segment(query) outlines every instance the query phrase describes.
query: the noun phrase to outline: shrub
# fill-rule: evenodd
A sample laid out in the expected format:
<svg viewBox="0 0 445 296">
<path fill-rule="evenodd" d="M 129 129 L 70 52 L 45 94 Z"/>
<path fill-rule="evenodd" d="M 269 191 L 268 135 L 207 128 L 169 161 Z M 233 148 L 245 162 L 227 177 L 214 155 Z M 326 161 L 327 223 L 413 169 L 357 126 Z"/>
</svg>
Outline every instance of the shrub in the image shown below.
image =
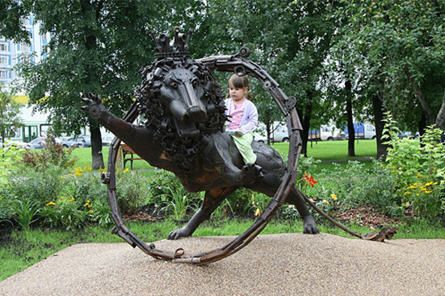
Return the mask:
<svg viewBox="0 0 445 296">
<path fill-rule="evenodd" d="M 400 198 L 395 193 L 396 181 L 387 169 L 376 161 L 370 164 L 366 164 L 354 161 L 350 161 L 346 166 L 337 165 L 334 169 L 328 170 L 322 170 L 317 177 L 317 183 L 313 187 L 307 186 L 304 190 L 308 195 L 313 196 L 317 204 L 326 211 L 344 210 L 364 205 L 371 206 L 379 210 L 388 214 L 395 214 L 394 208 L 400 205 Z"/>
<path fill-rule="evenodd" d="M 148 182 L 148 199 L 151 205 L 156 208 L 159 214 L 166 215 L 173 214 L 177 220 L 183 219 L 188 214 L 192 211 L 196 210 L 201 204 L 204 193 L 193 193 L 187 192 L 176 176 L 172 173 L 163 170 L 159 170 L 155 178 Z"/>
<path fill-rule="evenodd" d="M 88 200 L 92 201 L 101 200 L 107 197 L 107 188 L 101 181 L 99 172 L 93 172 L 90 168 L 85 169 L 79 168 L 81 167 L 76 167 L 73 171 L 63 177 L 64 185 L 60 192 L 60 195 L 71 196 L 82 203 L 84 203 Z"/>
<path fill-rule="evenodd" d="M 81 228 L 86 225 L 88 214 L 89 209 L 86 204 L 82 204 L 77 200 L 72 197 L 60 196 L 54 201 L 49 202 L 41 209 L 40 214 L 43 220 L 43 223 L 51 227 L 56 228 L 63 228 L 67 230 L 77 229 Z"/>
<path fill-rule="evenodd" d="M 398 185 L 396 189 L 397 194 L 401 197 L 401 206 L 412 215 L 431 219 L 435 219 L 441 216 L 445 216 L 445 145 L 439 141 L 443 131 L 433 126 L 428 127 L 421 139 L 421 145 L 418 140 L 410 139 L 401 139 L 397 136 L 399 132 L 397 124 L 392 118 L 391 114 L 387 114 L 385 129 L 385 136 L 386 144 L 390 146 L 386 160 L 385 165 L 394 177 Z"/>
<path fill-rule="evenodd" d="M 294 205 L 290 204 L 285 204 L 279 209 L 278 216 L 282 219 L 292 221 L 294 221 L 301 218 L 301 217 L 298 211 Z"/>
<path fill-rule="evenodd" d="M 16 199 L 11 202 L 13 214 L 12 219 L 20 226 L 21 230 L 29 230 L 32 223 L 38 220 L 37 214 L 40 212 L 40 208 L 38 202 L 31 200 L 24 200 Z"/>
<path fill-rule="evenodd" d="M 56 199 L 58 194 L 61 190 L 63 185 L 62 177 L 64 173 L 64 170 L 55 166 L 49 166 L 45 171 L 37 171 L 33 169 L 26 169 L 28 170 L 19 169 L 9 177 L 9 184 L 6 186 L 8 190 L 8 198 L 24 201 L 29 200 L 35 202 L 40 207 L 44 205 L 48 202 Z"/>
<path fill-rule="evenodd" d="M 7 181 L 10 175 L 14 170 L 17 164 L 21 158 L 24 150 L 23 149 L 19 149 L 13 146 L 9 146 L 11 147 L 4 148 L 0 148 L 0 186 L 2 187 L 4 186 L 9 182 Z"/>
<path fill-rule="evenodd" d="M 165 209 L 170 216 L 171 214 L 176 221 L 180 221 L 185 218 L 187 212 L 190 208 L 190 202 L 187 197 L 187 192 L 181 187 L 176 187 L 174 188 L 168 188 L 169 193 L 167 199 L 169 200 Z"/>
<path fill-rule="evenodd" d="M 89 220 L 94 223 L 95 223 L 100 226 L 108 226 L 112 224 L 113 222 L 111 214 L 111 210 L 106 200 L 104 198 L 102 199 L 98 199 L 93 202 L 91 206 L 91 211 L 89 215 Z"/>
<path fill-rule="evenodd" d="M 27 166 L 35 168 L 37 170 L 44 170 L 50 166 L 56 166 L 64 169 L 68 169 L 73 167 L 75 160 L 71 157 L 72 149 L 68 149 L 64 148 L 61 144 L 56 143 L 54 135 L 51 133 L 49 133 L 45 141 L 45 149 L 37 151 L 33 150 L 26 150 L 23 155 L 23 163 Z"/>
<path fill-rule="evenodd" d="M 11 223 L 14 212 L 12 207 L 11 200 L 5 197 L 6 195 L 3 194 L 1 190 L 0 191 L 0 222 L 4 222 L 7 221 Z"/>
<path fill-rule="evenodd" d="M 149 183 L 146 177 L 133 171 L 125 170 L 120 172 L 118 177 L 117 184 L 117 194 L 119 199 L 119 203 L 122 213 L 128 214 L 132 214 L 137 212 L 141 207 L 151 202 L 151 196 L 149 192 Z"/>
<path fill-rule="evenodd" d="M 252 190 L 244 188 L 240 188 L 233 193 L 227 198 L 227 202 L 224 206 L 228 207 L 226 211 L 228 213 L 232 216 L 243 217 L 250 217 L 259 216 L 265 209 L 269 203 L 271 199 L 270 197 L 264 194 L 252 191 Z"/>
</svg>

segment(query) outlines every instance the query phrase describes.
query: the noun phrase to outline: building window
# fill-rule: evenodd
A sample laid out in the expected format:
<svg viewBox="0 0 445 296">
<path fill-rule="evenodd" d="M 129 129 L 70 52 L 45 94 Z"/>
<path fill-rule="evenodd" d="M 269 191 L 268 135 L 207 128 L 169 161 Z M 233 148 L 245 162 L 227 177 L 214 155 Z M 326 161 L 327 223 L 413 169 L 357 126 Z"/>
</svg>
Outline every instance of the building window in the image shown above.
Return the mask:
<svg viewBox="0 0 445 296">
<path fill-rule="evenodd" d="M 8 51 L 8 44 L 6 43 L 0 43 L 0 51 Z"/>
<path fill-rule="evenodd" d="M 9 77 L 9 71 L 4 70 L 0 70 L 0 79 L 8 79 Z"/>
<path fill-rule="evenodd" d="M 0 56 L 0 65 L 9 65 L 9 57 L 7 56 Z"/>
<path fill-rule="evenodd" d="M 29 45 L 25 43 L 21 43 L 21 51 L 24 52 L 28 52 L 30 51 L 30 47 Z"/>
</svg>

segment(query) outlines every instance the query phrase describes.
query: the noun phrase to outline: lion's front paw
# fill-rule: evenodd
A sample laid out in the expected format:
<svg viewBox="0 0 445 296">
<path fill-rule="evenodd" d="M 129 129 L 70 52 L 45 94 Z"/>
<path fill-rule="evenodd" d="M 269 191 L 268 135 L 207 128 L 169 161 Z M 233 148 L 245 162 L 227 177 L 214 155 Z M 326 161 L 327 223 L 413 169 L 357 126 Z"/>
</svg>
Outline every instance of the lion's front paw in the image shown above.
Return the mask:
<svg viewBox="0 0 445 296">
<path fill-rule="evenodd" d="M 104 106 L 101 104 L 101 100 L 100 99 L 97 95 L 90 93 L 84 93 L 82 94 L 81 95 L 82 101 L 86 104 L 82 106 L 83 110 L 89 113 L 91 117 L 95 119 L 99 119 L 101 114 L 101 112 L 106 110 Z"/>
</svg>

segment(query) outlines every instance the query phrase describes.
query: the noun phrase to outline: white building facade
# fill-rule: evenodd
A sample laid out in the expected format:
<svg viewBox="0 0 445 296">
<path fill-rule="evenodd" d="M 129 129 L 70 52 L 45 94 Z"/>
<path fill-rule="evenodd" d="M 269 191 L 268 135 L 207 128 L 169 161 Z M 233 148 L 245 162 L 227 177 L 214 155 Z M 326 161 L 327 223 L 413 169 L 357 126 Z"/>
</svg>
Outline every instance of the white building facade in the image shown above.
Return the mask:
<svg viewBox="0 0 445 296">
<path fill-rule="evenodd" d="M 39 63 L 45 56 L 45 47 L 49 41 L 49 33 L 42 34 L 40 31 L 40 24 L 35 22 L 33 17 L 31 16 L 23 20 L 26 29 L 29 35 L 29 44 L 23 42 L 19 43 L 3 38 L 5 37 L 0 36 L 0 83 L 7 89 L 13 81 L 21 80 L 15 68 L 23 59 L 28 58 L 34 63 Z"/>
<path fill-rule="evenodd" d="M 33 63 L 38 63 L 46 57 L 45 48 L 49 41 L 49 33 L 40 33 L 40 23 L 36 22 L 32 15 L 23 20 L 22 22 L 25 27 L 29 37 L 29 43 L 12 41 L 0 36 L 0 85 L 3 90 L 10 91 L 14 83 L 14 86 L 21 84 L 21 78 L 17 70 L 17 66 L 25 59 L 29 59 Z M 24 141 L 28 142 L 34 138 L 40 136 L 46 132 L 49 126 L 48 121 L 48 114 L 40 112 L 34 112 L 32 106 L 26 106 L 28 100 L 26 95 L 21 93 L 15 93 L 16 101 L 25 105 L 21 108 L 19 116 L 24 126 L 20 128 L 15 129 L 10 136 L 10 139 Z"/>
</svg>

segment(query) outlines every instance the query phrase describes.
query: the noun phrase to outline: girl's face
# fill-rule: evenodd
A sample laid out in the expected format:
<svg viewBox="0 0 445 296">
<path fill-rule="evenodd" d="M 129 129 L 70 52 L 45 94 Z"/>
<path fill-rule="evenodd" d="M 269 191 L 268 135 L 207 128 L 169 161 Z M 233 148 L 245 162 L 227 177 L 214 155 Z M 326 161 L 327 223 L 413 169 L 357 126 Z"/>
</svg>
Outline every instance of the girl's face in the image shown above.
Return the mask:
<svg viewBox="0 0 445 296">
<path fill-rule="evenodd" d="M 246 98 L 248 93 L 248 89 L 247 87 L 241 88 L 237 88 L 230 84 L 229 85 L 229 96 L 235 101 L 239 101 L 243 99 L 245 96 Z"/>
</svg>

